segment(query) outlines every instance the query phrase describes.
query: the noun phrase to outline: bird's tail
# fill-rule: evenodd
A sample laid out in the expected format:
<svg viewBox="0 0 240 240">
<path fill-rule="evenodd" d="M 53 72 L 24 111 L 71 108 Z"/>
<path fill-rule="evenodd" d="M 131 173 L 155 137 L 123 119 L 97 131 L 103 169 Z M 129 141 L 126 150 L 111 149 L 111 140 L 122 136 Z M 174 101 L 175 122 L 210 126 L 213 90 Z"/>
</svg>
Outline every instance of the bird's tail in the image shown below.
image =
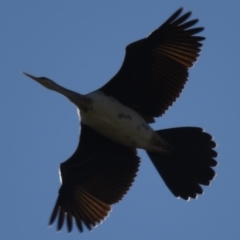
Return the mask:
<svg viewBox="0 0 240 240">
<path fill-rule="evenodd" d="M 170 190 L 176 197 L 180 197 L 186 200 L 190 198 L 196 198 L 198 194 L 204 193 L 200 185 L 209 185 L 211 180 L 215 177 L 215 171 L 211 168 L 217 165 L 217 161 L 213 159 L 218 155 L 213 149 L 217 144 L 212 140 L 212 136 L 210 134 L 203 132 L 203 129 L 195 127 L 182 127 L 180 128 L 174 128 L 156 131 L 156 133 L 168 143 L 171 147 L 171 152 L 159 154 L 161 153 L 147 151 L 147 153 L 157 170 Z"/>
</svg>

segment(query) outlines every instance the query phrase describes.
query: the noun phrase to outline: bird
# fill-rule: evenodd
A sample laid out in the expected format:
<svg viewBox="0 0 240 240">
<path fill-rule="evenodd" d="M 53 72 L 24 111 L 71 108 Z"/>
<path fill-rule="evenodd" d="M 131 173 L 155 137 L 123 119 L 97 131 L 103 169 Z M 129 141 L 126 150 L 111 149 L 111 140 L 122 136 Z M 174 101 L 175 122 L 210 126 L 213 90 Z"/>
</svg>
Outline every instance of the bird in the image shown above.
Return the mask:
<svg viewBox="0 0 240 240">
<path fill-rule="evenodd" d="M 59 169 L 61 186 L 49 221 L 49 226 L 56 222 L 58 232 L 62 229 L 65 223 L 68 232 L 72 231 L 74 223 L 81 233 L 86 229 L 91 230 L 107 218 L 113 205 L 121 200 L 132 186 L 140 166 L 140 159 L 137 153 L 137 149 L 144 149 L 154 166 L 168 188 L 174 196 L 185 200 L 194 199 L 203 193 L 202 185 L 209 185 L 215 174 L 213 167 L 217 166 L 217 153 L 215 149 L 216 144 L 211 135 L 199 127 L 178 127 L 159 130 L 155 130 L 150 126 L 157 117 L 161 117 L 176 100 L 180 95 L 188 79 L 188 72 L 198 57 L 205 37 L 196 35 L 203 31 L 204 27 L 194 27 L 198 19 L 188 20 L 193 12 L 184 13 L 182 7 L 175 12 L 158 28 L 145 38 L 134 42 L 126 46 L 124 60 L 118 72 L 104 85 L 96 90 L 84 95 L 67 89 L 45 77 L 36 77 L 25 72 L 23 74 L 47 88 L 63 95 L 67 98 L 76 106 L 79 116 L 81 130 L 78 145 L 72 156 L 60 165 Z"/>
</svg>

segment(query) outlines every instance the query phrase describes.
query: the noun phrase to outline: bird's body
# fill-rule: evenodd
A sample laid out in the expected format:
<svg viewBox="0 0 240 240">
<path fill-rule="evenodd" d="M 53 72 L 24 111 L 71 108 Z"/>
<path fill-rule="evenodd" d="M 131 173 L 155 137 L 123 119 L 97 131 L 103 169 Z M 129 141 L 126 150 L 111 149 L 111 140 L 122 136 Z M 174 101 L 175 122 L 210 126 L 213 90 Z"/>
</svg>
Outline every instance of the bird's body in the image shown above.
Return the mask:
<svg viewBox="0 0 240 240">
<path fill-rule="evenodd" d="M 149 125 L 165 112 L 179 96 L 188 78 L 188 70 L 198 58 L 204 37 L 195 35 L 203 30 L 203 27 L 192 28 L 198 20 L 188 20 L 191 14 L 190 12 L 181 15 L 182 9 L 178 9 L 167 21 L 145 38 L 130 44 L 126 48 L 126 54 L 122 66 L 116 75 L 102 87 L 88 94 L 83 95 L 69 90 L 44 77 L 35 77 L 24 72 L 24 74 L 51 90 L 58 92 L 66 97 L 77 106 L 80 117 L 81 132 L 78 147 L 71 157 L 64 162 L 60 164 L 60 172 L 61 184 L 58 197 L 50 219 L 50 225 L 57 219 L 57 230 L 61 229 L 65 220 L 69 232 L 71 232 L 74 218 L 78 228 L 82 233 L 84 225 L 90 230 L 103 220 L 107 216 L 113 204 L 121 200 L 131 186 L 137 173 L 140 162 L 136 149 L 138 148 L 145 149 L 150 159 L 166 185 L 173 194 L 186 200 L 194 198 L 203 193 L 202 185 L 209 185 L 215 174 L 212 168 L 218 164 L 214 158 L 218 155 L 213 149 L 216 145 L 210 134 L 204 132 L 202 128 L 192 127 L 174 128 L 154 131 Z"/>
<path fill-rule="evenodd" d="M 103 92 L 99 91 L 95 91 L 86 95 L 86 98 L 89 99 L 89 105 L 83 111 L 78 107 L 80 114 L 82 123 L 87 125 L 93 129 L 100 134 L 112 140 L 129 147 L 137 148 L 141 148 L 147 150 L 157 150 L 161 151 L 161 147 L 162 143 L 160 138 L 144 119 L 134 110 L 126 106 L 121 103 L 116 99 L 112 97 L 106 96 Z"/>
</svg>

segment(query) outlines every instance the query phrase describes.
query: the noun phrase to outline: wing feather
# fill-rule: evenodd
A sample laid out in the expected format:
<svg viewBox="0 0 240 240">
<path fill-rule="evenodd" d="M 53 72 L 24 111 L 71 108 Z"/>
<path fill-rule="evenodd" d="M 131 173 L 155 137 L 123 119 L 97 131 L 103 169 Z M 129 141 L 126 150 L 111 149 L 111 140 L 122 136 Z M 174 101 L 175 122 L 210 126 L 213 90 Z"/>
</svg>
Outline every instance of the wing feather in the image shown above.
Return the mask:
<svg viewBox="0 0 240 240">
<path fill-rule="evenodd" d="M 187 21 L 191 14 L 189 11 L 181 16 L 182 8 L 177 11 L 163 24 L 146 38 L 132 43 L 126 47 L 126 53 L 124 61 L 118 73 L 106 84 L 99 90 L 110 96 L 114 97 L 124 104 L 136 110 L 149 122 L 153 122 L 155 117 L 161 116 L 173 103 L 180 94 L 188 77 L 188 70 L 198 58 L 204 37 L 194 35 L 204 30 L 202 27 L 191 28 L 199 21 L 196 19 Z"/>
<path fill-rule="evenodd" d="M 79 229 L 82 233 L 84 224 L 90 230 L 106 218 L 111 210 L 111 205 L 121 200 L 130 188 L 138 170 L 139 164 L 139 159 L 136 155 L 136 151 L 116 143 L 100 135 L 89 127 L 82 124 L 81 133 L 79 144 L 77 149 L 71 158 L 70 158 L 60 166 L 62 185 L 60 188 L 58 197 L 49 222 L 50 226 L 58 217 L 57 230 L 61 230 L 66 221 L 68 231 L 72 232 L 72 222 L 74 218 Z"/>
</svg>

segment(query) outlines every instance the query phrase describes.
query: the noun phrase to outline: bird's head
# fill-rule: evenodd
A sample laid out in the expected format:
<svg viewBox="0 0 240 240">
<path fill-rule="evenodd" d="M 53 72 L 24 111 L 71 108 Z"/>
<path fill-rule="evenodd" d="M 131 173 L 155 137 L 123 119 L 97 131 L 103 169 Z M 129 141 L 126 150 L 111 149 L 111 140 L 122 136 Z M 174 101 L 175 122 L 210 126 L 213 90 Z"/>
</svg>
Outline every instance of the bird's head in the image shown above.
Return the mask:
<svg viewBox="0 0 240 240">
<path fill-rule="evenodd" d="M 22 72 L 23 74 L 39 83 L 45 87 L 51 90 L 56 90 L 56 89 L 59 85 L 57 84 L 53 81 L 52 80 L 45 77 L 36 77 L 27 73 L 23 72 Z"/>
<path fill-rule="evenodd" d="M 72 102 L 80 109 L 87 109 L 90 103 L 89 104 L 89 99 L 83 95 L 82 95 L 78 93 L 67 89 L 59 85 L 50 79 L 49 79 L 45 77 L 36 77 L 24 72 L 23 73 L 23 74 L 39 83 L 43 86 L 49 89 L 57 92 L 63 95 L 69 99 Z"/>
</svg>

